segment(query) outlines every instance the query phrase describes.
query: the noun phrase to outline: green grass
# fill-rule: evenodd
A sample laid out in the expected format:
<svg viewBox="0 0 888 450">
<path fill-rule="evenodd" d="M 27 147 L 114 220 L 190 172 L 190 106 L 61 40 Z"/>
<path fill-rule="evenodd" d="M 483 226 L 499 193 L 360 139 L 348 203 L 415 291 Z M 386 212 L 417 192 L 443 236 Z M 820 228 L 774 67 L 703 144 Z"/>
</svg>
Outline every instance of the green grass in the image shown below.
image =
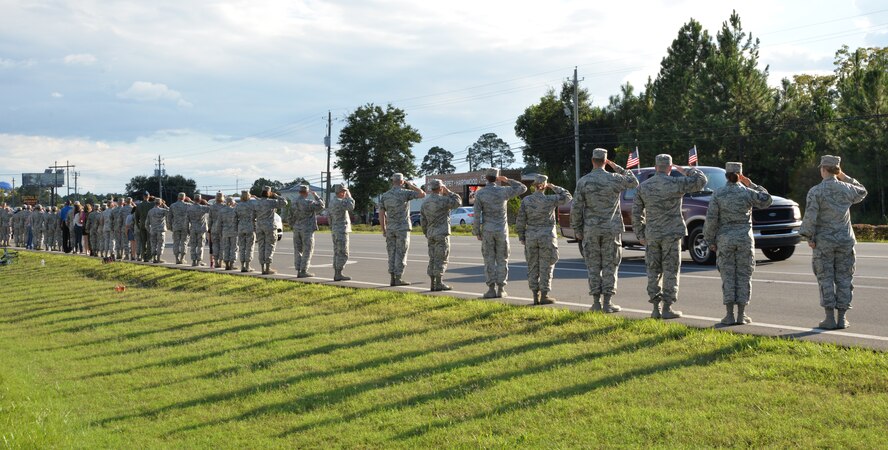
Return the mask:
<svg viewBox="0 0 888 450">
<path fill-rule="evenodd" d="M 23 253 L 13 266 L 0 268 L 0 446 L 16 448 L 252 448 L 583 447 L 884 447 L 888 418 L 888 355 L 872 351 L 690 328 L 681 325 L 551 309 L 513 307 L 496 303 L 192 272 L 121 263 L 104 265 L 92 259 Z M 113 289 L 120 282 L 129 288 L 120 294 Z"/>
</svg>

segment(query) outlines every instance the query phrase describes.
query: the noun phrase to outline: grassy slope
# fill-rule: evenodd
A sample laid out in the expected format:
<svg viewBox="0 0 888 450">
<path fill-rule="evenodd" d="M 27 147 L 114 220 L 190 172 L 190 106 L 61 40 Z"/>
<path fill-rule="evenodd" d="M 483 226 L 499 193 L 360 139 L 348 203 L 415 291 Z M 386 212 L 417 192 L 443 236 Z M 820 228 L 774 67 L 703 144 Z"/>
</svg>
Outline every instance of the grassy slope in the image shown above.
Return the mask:
<svg viewBox="0 0 888 450">
<path fill-rule="evenodd" d="M 292 447 L 530 446 L 534 447 L 669 446 L 883 447 L 888 414 L 888 355 L 864 350 L 732 334 L 646 320 L 632 321 L 616 317 L 370 290 L 359 290 L 122 264 L 105 265 L 81 258 L 23 254 L 15 266 L 0 269 L 0 445 L 15 447 Z M 112 289 L 119 281 L 129 286 L 122 294 Z"/>
</svg>

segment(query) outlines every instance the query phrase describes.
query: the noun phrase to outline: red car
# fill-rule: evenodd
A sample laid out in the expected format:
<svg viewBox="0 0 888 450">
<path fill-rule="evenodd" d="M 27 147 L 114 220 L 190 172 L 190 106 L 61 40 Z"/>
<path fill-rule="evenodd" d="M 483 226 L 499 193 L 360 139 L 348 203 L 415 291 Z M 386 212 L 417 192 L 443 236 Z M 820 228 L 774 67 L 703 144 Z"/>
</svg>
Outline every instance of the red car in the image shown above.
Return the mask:
<svg viewBox="0 0 888 450">
<path fill-rule="evenodd" d="M 781 261 L 789 258 L 794 252 L 795 246 L 802 240 L 798 232 L 801 225 L 801 212 L 798 204 L 791 200 L 772 195 L 773 201 L 771 206 L 765 209 L 753 209 L 753 232 L 756 248 L 760 248 L 767 258 L 774 261 Z M 708 179 L 707 183 L 702 191 L 685 195 L 683 201 L 682 210 L 689 234 L 683 242 L 683 249 L 690 251 L 691 259 L 700 264 L 715 264 L 716 254 L 711 252 L 703 237 L 703 227 L 712 193 L 726 184 L 725 172 L 723 168 L 702 166 L 698 169 L 704 172 Z M 630 189 L 623 192 L 621 199 L 621 212 L 626 229 L 622 236 L 623 246 L 641 248 L 632 226 L 632 207 L 636 189 Z M 575 243 L 575 234 L 570 224 L 570 214 L 572 203 L 559 208 L 559 225 L 563 236 Z M 641 183 L 654 174 L 654 168 L 645 168 L 637 170 L 633 170 Z M 673 170 L 672 176 L 683 176 Z"/>
</svg>

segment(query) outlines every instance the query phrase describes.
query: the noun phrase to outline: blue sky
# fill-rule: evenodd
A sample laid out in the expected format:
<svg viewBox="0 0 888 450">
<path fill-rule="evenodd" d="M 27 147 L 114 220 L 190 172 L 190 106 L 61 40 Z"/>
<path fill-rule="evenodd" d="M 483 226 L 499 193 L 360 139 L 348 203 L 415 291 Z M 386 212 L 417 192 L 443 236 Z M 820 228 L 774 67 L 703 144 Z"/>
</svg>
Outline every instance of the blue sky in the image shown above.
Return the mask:
<svg viewBox="0 0 888 450">
<path fill-rule="evenodd" d="M 332 110 L 334 143 L 344 117 L 361 104 L 390 102 L 406 111 L 408 123 L 419 130 L 424 140 L 413 149 L 418 161 L 436 144 L 458 154 L 485 132 L 494 132 L 514 146 L 522 145 L 513 132 L 515 119 L 551 87 L 557 87 L 578 65 L 582 84 L 601 105 L 627 81 L 640 88 L 648 76 L 655 77 L 660 61 L 680 27 L 693 16 L 714 34 L 736 7 L 746 30 L 761 38 L 761 62 L 770 67 L 771 84 L 796 73 L 831 73 L 834 53 L 841 46 L 888 46 L 888 5 L 878 1 L 748 1 L 735 3 L 704 1 L 599 2 L 556 0 L 541 2 L 457 1 L 198 1 L 0 0 L 0 180 L 19 182 L 21 172 L 38 172 L 57 161 L 71 161 L 80 173 L 80 189 L 101 193 L 119 191 L 133 175 L 150 174 L 158 154 L 164 158 L 167 172 L 194 178 L 202 190 L 232 192 L 261 176 L 286 181 L 301 176 L 316 182 L 325 166 L 325 113 Z"/>
</svg>

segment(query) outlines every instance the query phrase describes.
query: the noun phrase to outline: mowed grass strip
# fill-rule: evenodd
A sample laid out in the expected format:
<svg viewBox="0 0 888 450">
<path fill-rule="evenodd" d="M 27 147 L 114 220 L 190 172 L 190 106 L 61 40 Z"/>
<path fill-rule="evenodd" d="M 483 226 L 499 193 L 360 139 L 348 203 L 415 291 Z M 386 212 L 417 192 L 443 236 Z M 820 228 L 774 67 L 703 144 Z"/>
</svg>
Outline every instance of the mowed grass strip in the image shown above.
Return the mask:
<svg viewBox="0 0 888 450">
<path fill-rule="evenodd" d="M 82 257 L 23 253 L 13 266 L 0 268 L 0 443 L 7 447 L 148 448 L 487 447 L 843 447 L 884 448 L 888 422 L 888 357 L 882 352 L 689 328 L 669 323 L 448 298 L 203 273 L 121 263 L 105 264 Z M 125 292 L 115 292 L 117 283 L 128 286 Z"/>
</svg>

